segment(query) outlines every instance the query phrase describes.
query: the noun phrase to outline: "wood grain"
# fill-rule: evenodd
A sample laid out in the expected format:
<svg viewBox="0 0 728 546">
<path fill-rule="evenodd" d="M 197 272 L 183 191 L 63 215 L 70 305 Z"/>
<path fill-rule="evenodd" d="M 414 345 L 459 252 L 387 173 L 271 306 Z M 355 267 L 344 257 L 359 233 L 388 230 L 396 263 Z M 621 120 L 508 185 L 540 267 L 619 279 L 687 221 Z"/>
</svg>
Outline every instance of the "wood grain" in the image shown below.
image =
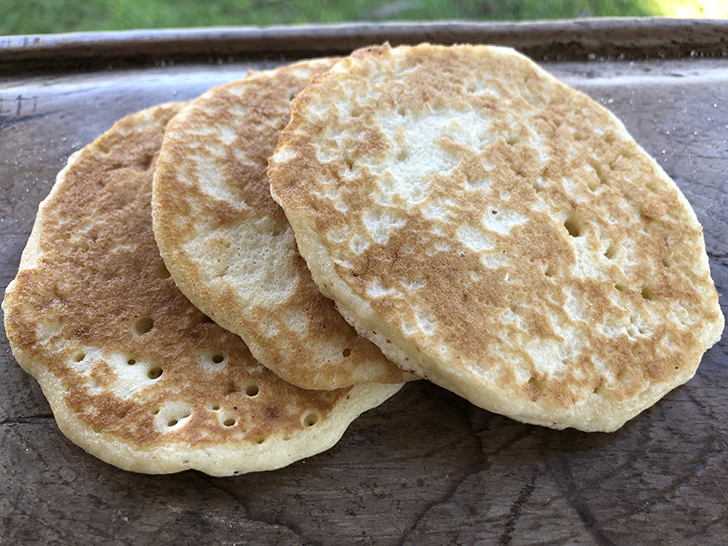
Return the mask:
<svg viewBox="0 0 728 546">
<path fill-rule="evenodd" d="M 304 544 L 333 545 L 349 544 L 640 545 L 725 544 L 728 536 L 728 410 L 726 399 L 728 357 L 725 336 L 704 358 L 696 377 L 613 434 L 590 434 L 569 430 L 560 432 L 519 423 L 478 409 L 455 395 L 425 382 L 407 385 L 397 396 L 356 420 L 335 448 L 278 471 L 215 479 L 193 471 L 167 477 L 129 474 L 96 460 L 69 442 L 58 430 L 37 383 L 18 367 L 3 336 L 0 350 L 0 544 Z M 213 85 L 243 76 L 248 69 L 269 66 L 270 62 L 246 61 L 69 73 L 60 71 L 44 76 L 19 74 L 0 82 L 0 283 L 3 288 L 13 278 L 40 200 L 47 194 L 66 157 L 96 137 L 121 116 L 159 102 L 192 98 Z M 623 120 L 632 134 L 659 161 L 685 193 L 702 222 L 714 278 L 721 294 L 728 285 L 728 71 L 720 59 L 685 58 L 633 61 L 611 59 L 544 63 L 546 69 L 602 102 Z"/>
<path fill-rule="evenodd" d="M 679 58 L 690 55 L 720 57 L 728 55 L 728 21 L 655 18 L 599 18 L 563 21 L 507 22 L 352 23 L 335 25 L 284 26 L 264 28 L 244 27 L 208 29 L 141 30 L 93 33 L 0 37 L 0 74 L 26 74 L 30 71 L 84 70 L 198 62 L 221 63 L 267 59 L 296 58 L 347 53 L 356 48 L 388 41 L 393 45 L 424 42 L 445 43 L 461 42 L 498 44 L 513 47 L 536 59 L 587 59 L 592 57 Z"/>
</svg>

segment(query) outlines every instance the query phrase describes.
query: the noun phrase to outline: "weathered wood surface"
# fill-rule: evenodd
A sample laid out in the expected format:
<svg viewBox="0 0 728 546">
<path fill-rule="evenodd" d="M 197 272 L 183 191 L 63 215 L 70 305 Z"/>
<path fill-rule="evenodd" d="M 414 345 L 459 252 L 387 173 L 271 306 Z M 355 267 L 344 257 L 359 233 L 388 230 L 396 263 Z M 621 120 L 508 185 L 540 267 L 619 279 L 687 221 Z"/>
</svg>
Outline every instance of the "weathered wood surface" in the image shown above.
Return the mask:
<svg viewBox="0 0 728 546">
<path fill-rule="evenodd" d="M 387 403 L 356 420 L 335 448 L 280 470 L 231 478 L 214 478 L 192 471 L 172 476 L 137 476 L 104 464 L 70 443 L 59 431 L 37 383 L 18 367 L 3 335 L 0 352 L 0 544 L 343 544 L 647 545 L 728 544 L 728 359 L 725 336 L 704 358 L 696 377 L 613 434 L 587 434 L 571 430 L 557 431 L 521 424 L 476 408 L 455 395 L 425 382 L 411 383 Z M 17 75 L 0 82 L 0 287 L 4 288 L 14 276 L 39 203 L 69 155 L 109 128 L 117 118 L 155 103 L 192 98 L 213 85 L 243 76 L 248 69 L 265 65 L 252 61 L 37 76 Z M 728 282 L 728 60 L 691 58 L 639 61 L 602 60 L 543 64 L 548 70 L 609 106 L 682 188 L 704 226 L 713 275 L 720 293 Z"/>
<path fill-rule="evenodd" d="M 468 42 L 493 43 L 515 47 L 533 58 L 587 59 L 591 56 L 609 55 L 636 58 L 677 58 L 688 55 L 728 56 L 728 21 L 655 18 L 601 18 L 556 21 L 516 22 L 426 22 L 354 23 L 334 25 L 287 26 L 265 28 L 245 27 L 205 29 L 174 29 L 0 37 L 0 74 L 23 73 L 33 70 L 83 69 L 188 62 L 194 61 L 213 62 L 272 59 L 282 56 L 289 58 L 318 55 L 345 54 L 355 48 L 388 41 L 393 45 L 426 41 L 438 43 Z"/>
</svg>

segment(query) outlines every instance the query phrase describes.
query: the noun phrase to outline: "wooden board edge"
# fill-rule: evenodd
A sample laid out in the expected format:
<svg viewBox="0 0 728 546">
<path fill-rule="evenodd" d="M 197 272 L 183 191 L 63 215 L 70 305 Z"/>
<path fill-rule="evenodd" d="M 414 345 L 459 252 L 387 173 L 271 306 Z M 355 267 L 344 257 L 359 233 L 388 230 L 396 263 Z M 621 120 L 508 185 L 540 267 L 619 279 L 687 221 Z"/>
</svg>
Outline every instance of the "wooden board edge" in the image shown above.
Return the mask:
<svg viewBox="0 0 728 546">
<path fill-rule="evenodd" d="M 502 22 L 358 23 L 332 25 L 286 26 L 260 28 L 244 27 L 98 32 L 0 37 L 0 75 L 19 74 L 37 71 L 65 72 L 72 70 L 150 66 L 164 63 L 223 62 L 256 59 L 288 59 L 347 53 L 356 48 L 388 41 L 394 45 L 419 43 L 425 41 L 448 44 L 459 42 L 500 44 L 513 47 L 536 59 L 578 60 L 599 57 L 649 58 L 653 57 L 728 56 L 728 20 L 671 19 L 667 18 L 593 18 L 571 20 L 510 23 Z"/>
</svg>

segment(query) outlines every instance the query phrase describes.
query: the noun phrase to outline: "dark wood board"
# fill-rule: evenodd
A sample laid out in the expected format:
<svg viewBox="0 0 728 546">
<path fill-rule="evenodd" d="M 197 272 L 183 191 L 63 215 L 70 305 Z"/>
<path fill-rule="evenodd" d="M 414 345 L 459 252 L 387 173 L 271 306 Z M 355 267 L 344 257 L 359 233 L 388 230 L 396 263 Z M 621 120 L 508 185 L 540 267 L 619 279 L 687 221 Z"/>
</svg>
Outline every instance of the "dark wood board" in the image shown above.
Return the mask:
<svg viewBox="0 0 728 546">
<path fill-rule="evenodd" d="M 269 59 L 284 56 L 288 59 L 319 55 L 346 54 L 352 49 L 386 41 L 393 45 L 426 41 L 437 43 L 473 42 L 498 44 L 515 47 L 533 58 L 582 59 L 605 55 L 635 58 L 677 58 L 691 55 L 728 56 L 728 21 L 657 18 L 601 18 L 562 21 L 510 22 L 354 23 L 336 25 L 290 26 L 262 28 L 240 27 L 231 28 L 112 32 L 0 37 L 0 75 L 44 71 L 131 66 L 135 67 L 162 63 L 216 62 Z"/>
<path fill-rule="evenodd" d="M 0 348 L 0 544 L 292 544 L 340 545 L 345 544 L 643 545 L 728 544 L 728 381 L 726 336 L 706 354 L 695 378 L 612 434 L 558 431 L 522 424 L 475 407 L 455 395 L 425 382 L 409 384 L 393 398 L 355 421 L 335 448 L 280 470 L 228 478 L 214 478 L 193 471 L 167 476 L 149 476 L 125 472 L 103 463 L 69 442 L 59 431 L 37 383 L 16 364 L 3 335 Z M 4 288 L 14 276 L 37 209 L 69 155 L 109 128 L 118 117 L 160 102 L 193 98 L 211 86 L 244 76 L 248 69 L 270 66 L 275 62 L 252 48 L 249 59 L 168 65 L 126 62 L 124 67 L 98 71 L 92 54 L 87 67 L 49 69 L 54 54 L 45 52 L 46 72 L 15 73 L 0 81 L 0 287 Z M 543 67 L 612 109 L 683 190 L 703 225 L 714 280 L 721 294 L 728 284 L 728 63 L 718 45 L 691 33 L 688 23 L 672 28 L 684 38 L 691 36 L 699 51 L 717 52 L 713 58 L 677 54 L 638 60 L 641 49 L 624 47 L 625 57 L 601 57 L 615 51 L 607 35 L 586 59 L 541 62 Z M 509 26 L 508 44 L 533 46 L 531 27 Z M 350 35 L 324 28 L 331 53 L 349 43 Z M 475 40 L 470 28 L 451 24 L 449 41 Z M 646 30 L 651 23 L 630 22 L 625 28 Z M 542 49 L 548 53 L 549 35 L 543 32 Z M 393 28 L 391 41 L 407 41 Z M 211 29 L 209 52 L 217 46 Z M 106 38 L 83 35 L 98 44 Z M 618 43 L 629 42 L 622 32 Z"/>
</svg>

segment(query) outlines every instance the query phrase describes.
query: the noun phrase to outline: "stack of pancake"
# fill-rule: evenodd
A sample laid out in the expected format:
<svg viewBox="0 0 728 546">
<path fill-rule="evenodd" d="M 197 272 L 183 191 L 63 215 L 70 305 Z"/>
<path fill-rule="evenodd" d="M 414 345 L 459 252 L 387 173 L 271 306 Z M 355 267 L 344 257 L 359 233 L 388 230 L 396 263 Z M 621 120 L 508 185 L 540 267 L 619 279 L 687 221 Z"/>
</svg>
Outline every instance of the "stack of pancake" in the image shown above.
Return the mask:
<svg viewBox="0 0 728 546">
<path fill-rule="evenodd" d="M 609 112 L 584 95 L 563 85 L 514 50 L 484 46 L 422 46 L 371 47 L 344 58 L 305 61 L 248 77 L 210 91 L 188 104 L 166 104 L 129 116 L 71 158 L 41 207 L 18 272 L 3 301 L 7 334 L 18 362 L 40 382 L 63 433 L 87 451 L 123 469 L 156 474 L 194 468 L 216 476 L 277 468 L 331 447 L 360 413 L 380 404 L 414 378 L 428 379 L 486 409 L 529 423 L 590 431 L 612 431 L 693 376 L 704 352 L 721 337 L 723 323 L 698 221 L 679 189 Z"/>
</svg>

